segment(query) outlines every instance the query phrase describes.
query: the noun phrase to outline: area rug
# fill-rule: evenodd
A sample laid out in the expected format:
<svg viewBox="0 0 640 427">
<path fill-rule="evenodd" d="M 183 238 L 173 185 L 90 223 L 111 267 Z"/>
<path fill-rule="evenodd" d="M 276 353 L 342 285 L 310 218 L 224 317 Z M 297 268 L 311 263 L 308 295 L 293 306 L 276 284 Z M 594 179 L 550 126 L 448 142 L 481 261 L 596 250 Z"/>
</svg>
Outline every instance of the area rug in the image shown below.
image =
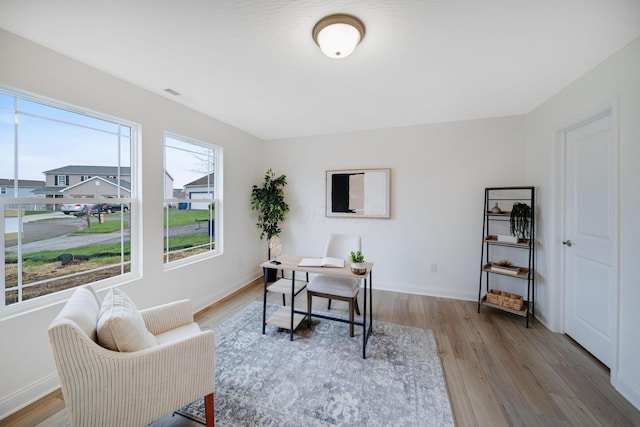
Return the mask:
<svg viewBox="0 0 640 427">
<path fill-rule="evenodd" d="M 362 359 L 362 328 L 356 328 L 356 337 L 350 338 L 346 323 L 322 319 L 301 323 L 291 342 L 288 331 L 267 325 L 266 334 L 262 334 L 262 302 L 255 302 L 214 329 L 216 333 L 216 361 L 215 414 L 217 426 L 327 426 L 455 426 L 452 411 L 435 340 L 432 331 L 374 321 L 374 329 L 367 346 L 367 359 Z M 205 424 L 203 398 L 181 409 L 178 413 Z M 268 314 L 278 307 L 268 304 Z"/>
</svg>

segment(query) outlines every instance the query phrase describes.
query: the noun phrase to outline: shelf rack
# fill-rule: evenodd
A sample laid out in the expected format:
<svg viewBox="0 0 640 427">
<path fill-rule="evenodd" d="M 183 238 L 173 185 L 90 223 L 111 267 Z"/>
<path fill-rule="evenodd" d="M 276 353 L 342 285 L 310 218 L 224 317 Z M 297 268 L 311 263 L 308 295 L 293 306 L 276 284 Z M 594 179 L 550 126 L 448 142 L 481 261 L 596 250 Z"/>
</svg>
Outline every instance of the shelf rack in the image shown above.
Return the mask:
<svg viewBox="0 0 640 427">
<path fill-rule="evenodd" d="M 511 187 L 485 187 L 484 213 L 478 301 L 478 314 L 482 306 L 489 307 L 524 317 L 526 321 L 526 327 L 529 327 L 529 316 L 535 316 L 535 213 L 535 187 L 529 186 L 515 186 Z M 492 206 L 496 203 L 506 206 L 515 202 L 528 204 L 531 209 L 531 214 L 529 226 L 525 236 L 519 236 L 515 242 L 499 240 L 499 236 L 491 233 L 496 222 L 510 221 L 512 211 L 502 210 L 498 213 L 492 211 Z M 492 288 L 492 275 L 498 275 L 502 277 L 509 277 L 526 283 L 526 295 L 522 310 L 516 310 L 496 304 L 487 301 L 487 294 Z M 501 247 L 527 251 L 527 257 L 526 265 L 518 266 L 511 268 L 495 265 L 491 255 L 491 248 Z"/>
</svg>

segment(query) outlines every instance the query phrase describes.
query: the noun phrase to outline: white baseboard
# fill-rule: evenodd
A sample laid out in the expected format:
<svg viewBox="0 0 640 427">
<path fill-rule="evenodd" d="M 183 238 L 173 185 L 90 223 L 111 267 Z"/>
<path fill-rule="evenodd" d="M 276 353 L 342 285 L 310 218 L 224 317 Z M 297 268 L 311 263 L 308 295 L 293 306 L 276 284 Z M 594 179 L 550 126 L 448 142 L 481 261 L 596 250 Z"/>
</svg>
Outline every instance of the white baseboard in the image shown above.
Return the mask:
<svg viewBox="0 0 640 427">
<path fill-rule="evenodd" d="M 57 373 L 53 372 L 47 376 L 8 395 L 0 398 L 0 420 L 1 420 L 31 404 L 60 388 L 60 383 Z"/>
<path fill-rule="evenodd" d="M 632 385 L 627 383 L 618 375 L 616 388 L 618 392 L 624 396 L 636 409 L 640 410 L 640 390 Z"/>
<path fill-rule="evenodd" d="M 262 277 L 262 271 L 258 272 L 250 272 L 240 279 L 231 284 L 225 294 L 221 295 L 218 290 L 213 291 L 197 301 L 192 301 L 192 307 L 195 313 L 208 307 L 214 302 L 219 301 L 234 293 L 256 280 L 257 278 Z"/>
<path fill-rule="evenodd" d="M 477 302 L 478 294 L 477 296 L 477 291 L 454 291 L 450 289 L 417 287 L 409 285 L 400 285 L 397 283 L 393 283 L 393 285 L 376 281 L 373 287 L 374 290 L 379 290 L 395 292 L 428 296 L 454 299 L 461 300 L 473 301 Z"/>
</svg>

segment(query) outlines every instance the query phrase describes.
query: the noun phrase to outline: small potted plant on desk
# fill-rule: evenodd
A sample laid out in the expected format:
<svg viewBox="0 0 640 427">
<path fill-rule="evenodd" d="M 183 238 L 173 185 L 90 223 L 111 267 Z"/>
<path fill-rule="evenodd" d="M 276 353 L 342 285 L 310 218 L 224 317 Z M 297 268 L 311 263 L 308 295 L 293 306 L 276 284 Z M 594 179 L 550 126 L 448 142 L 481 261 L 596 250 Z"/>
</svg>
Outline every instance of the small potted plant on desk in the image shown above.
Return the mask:
<svg viewBox="0 0 640 427">
<path fill-rule="evenodd" d="M 364 255 L 359 251 L 355 252 L 351 251 L 350 255 L 349 260 L 351 264 L 351 271 L 355 274 L 361 275 L 366 274 L 366 267 L 364 261 Z"/>
</svg>

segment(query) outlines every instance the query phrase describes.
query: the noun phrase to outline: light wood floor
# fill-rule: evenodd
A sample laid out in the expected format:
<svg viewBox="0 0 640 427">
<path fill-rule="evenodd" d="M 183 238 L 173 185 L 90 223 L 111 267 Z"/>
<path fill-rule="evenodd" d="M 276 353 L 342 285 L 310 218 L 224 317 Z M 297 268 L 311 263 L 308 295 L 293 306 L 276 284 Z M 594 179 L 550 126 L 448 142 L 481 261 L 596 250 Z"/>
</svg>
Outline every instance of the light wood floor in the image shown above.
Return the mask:
<svg viewBox="0 0 640 427">
<path fill-rule="evenodd" d="M 471 302 L 379 291 L 374 291 L 374 320 L 432 329 L 435 334 L 447 382 L 457 426 L 640 426 L 640 413 L 610 386 L 607 369 L 566 336 L 552 333 L 534 319 L 526 330 L 523 318 L 485 308 L 478 315 L 476 303 Z M 68 422 L 61 393 L 57 391 L 0 422 L 1 426 L 67 426 Z M 256 282 L 235 295 L 197 314 L 196 319 L 201 326 L 207 328 L 217 325 L 253 301 L 262 299 L 262 282 Z M 183 427 L 200 425 L 178 415 L 168 416 L 152 424 L 153 427 Z M 314 299 L 314 308 L 326 310 L 326 300 Z M 346 303 L 334 302 L 332 310 L 346 310 Z M 306 303 L 306 296 L 302 294 L 296 300 L 302 309 Z M 269 302 L 281 303 L 280 295 L 272 295 Z"/>
</svg>

